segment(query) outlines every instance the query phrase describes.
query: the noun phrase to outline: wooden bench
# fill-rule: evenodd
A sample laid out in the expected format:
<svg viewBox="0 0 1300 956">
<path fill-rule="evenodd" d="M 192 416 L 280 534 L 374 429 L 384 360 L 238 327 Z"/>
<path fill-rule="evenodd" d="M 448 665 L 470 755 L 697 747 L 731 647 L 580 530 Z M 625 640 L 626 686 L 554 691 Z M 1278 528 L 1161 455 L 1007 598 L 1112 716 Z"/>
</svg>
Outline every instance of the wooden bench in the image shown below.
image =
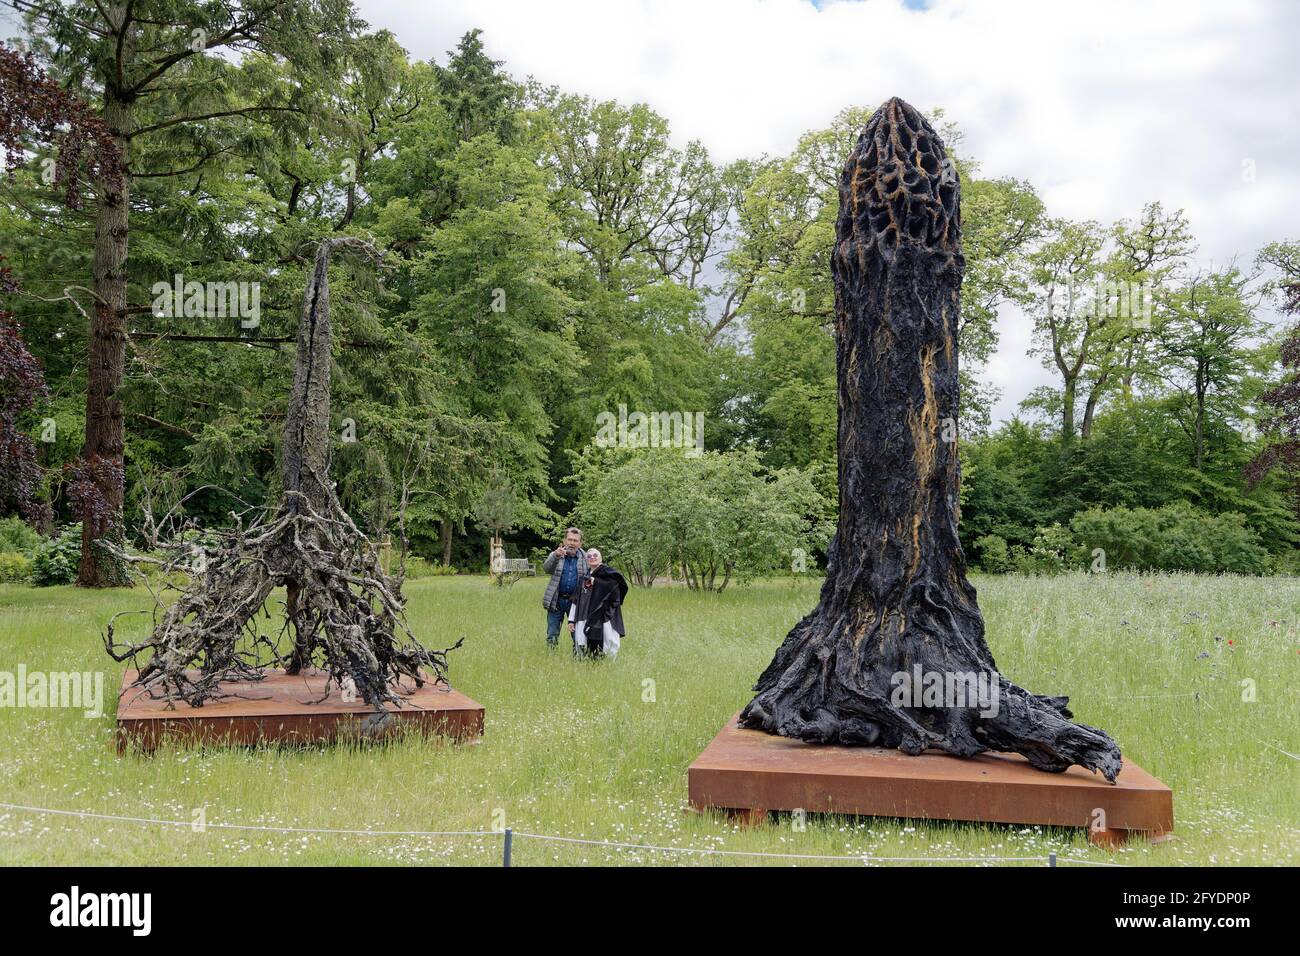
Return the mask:
<svg viewBox="0 0 1300 956">
<path fill-rule="evenodd" d="M 501 572 L 525 575 L 533 575 L 536 573 L 533 565 L 528 559 L 522 558 L 506 558 L 501 563 Z"/>
</svg>

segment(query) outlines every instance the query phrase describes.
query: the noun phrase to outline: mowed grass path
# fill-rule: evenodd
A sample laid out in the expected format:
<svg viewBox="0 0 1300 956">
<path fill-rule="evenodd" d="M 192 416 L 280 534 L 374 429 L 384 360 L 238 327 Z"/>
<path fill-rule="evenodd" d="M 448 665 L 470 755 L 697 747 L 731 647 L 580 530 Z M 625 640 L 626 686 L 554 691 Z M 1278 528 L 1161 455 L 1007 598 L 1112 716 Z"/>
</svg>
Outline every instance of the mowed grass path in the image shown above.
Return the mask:
<svg viewBox="0 0 1300 956">
<path fill-rule="evenodd" d="M 466 638 L 452 658 L 452 683 L 487 706 L 486 735 L 476 746 L 453 746 L 414 736 L 384 745 L 298 749 L 164 750 L 152 756 L 118 756 L 112 748 L 113 712 L 121 670 L 103 654 L 99 633 L 113 611 L 146 606 L 147 593 L 0 587 L 0 670 L 105 671 L 106 716 L 86 719 L 79 711 L 0 708 L 0 803 L 190 821 L 201 807 L 208 823 L 403 831 L 487 830 L 503 822 L 518 831 L 665 846 L 837 856 L 914 857 L 1042 857 L 1053 850 L 1070 859 L 1141 864 L 1297 864 L 1300 855 L 1300 676 L 1300 583 L 1295 580 L 1110 574 L 1098 576 L 976 578 L 992 649 L 1006 676 L 1039 693 L 1069 693 L 1078 719 L 1110 730 L 1126 754 L 1175 789 L 1176 840 L 1152 847 L 1141 840 L 1114 854 L 1090 848 L 1080 830 L 810 816 L 801 832 L 789 817 L 746 831 L 715 815 L 686 814 L 686 768 L 726 719 L 747 701 L 749 687 L 791 625 L 816 602 L 817 581 L 769 581 L 705 596 L 674 588 L 633 589 L 626 610 L 629 634 L 618 660 L 595 665 L 546 651 L 538 579 L 498 591 L 479 576 L 409 582 L 410 620 L 423 641 L 436 647 Z M 186 829 L 0 810 L 0 862 L 11 864 L 500 864 L 500 836 L 443 838 Z M 514 864 L 790 864 L 788 860 L 593 847 L 516 838 Z M 1254 681 L 1255 701 L 1243 701 L 1242 680 Z M 124 628 L 140 630 L 148 618 L 122 618 Z"/>
</svg>

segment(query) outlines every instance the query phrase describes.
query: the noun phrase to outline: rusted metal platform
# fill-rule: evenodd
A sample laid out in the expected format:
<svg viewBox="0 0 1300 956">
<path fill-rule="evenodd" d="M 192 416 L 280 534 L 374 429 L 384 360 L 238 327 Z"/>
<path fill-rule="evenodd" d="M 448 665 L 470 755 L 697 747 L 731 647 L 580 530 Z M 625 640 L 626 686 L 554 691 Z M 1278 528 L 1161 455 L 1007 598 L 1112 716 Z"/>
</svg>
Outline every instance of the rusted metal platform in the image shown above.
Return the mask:
<svg viewBox="0 0 1300 956">
<path fill-rule="evenodd" d="M 1134 831 L 1159 840 L 1173 829 L 1172 790 L 1126 758 L 1116 784 L 1077 766 L 1057 775 L 1036 770 L 1020 755 L 991 753 L 964 759 L 933 751 L 913 757 L 891 749 L 816 745 L 738 727 L 736 715 L 729 721 L 688 770 L 689 800 L 694 809 L 720 808 L 750 824 L 763 821 L 768 811 L 781 810 L 944 820 L 1087 827 L 1091 842 L 1110 847 L 1121 843 Z"/>
<path fill-rule="evenodd" d="M 124 675 L 117 715 L 117 744 L 120 753 L 133 745 L 149 752 L 164 740 L 217 745 L 293 744 L 336 741 L 341 736 L 381 738 L 399 729 L 414 729 L 463 741 L 481 736 L 484 725 L 484 707 L 453 688 L 427 683 L 419 689 L 408 683 L 399 685 L 403 698 L 402 706 L 386 705 L 391 718 L 377 725 L 374 712 L 362 700 L 346 701 L 337 685 L 325 696 L 326 675 L 320 671 L 291 676 L 281 671 L 268 671 L 265 680 L 225 684 L 224 691 L 234 695 L 195 708 L 178 701 L 171 710 L 165 700 L 156 700 L 131 685 L 137 673 L 129 668 Z"/>
</svg>

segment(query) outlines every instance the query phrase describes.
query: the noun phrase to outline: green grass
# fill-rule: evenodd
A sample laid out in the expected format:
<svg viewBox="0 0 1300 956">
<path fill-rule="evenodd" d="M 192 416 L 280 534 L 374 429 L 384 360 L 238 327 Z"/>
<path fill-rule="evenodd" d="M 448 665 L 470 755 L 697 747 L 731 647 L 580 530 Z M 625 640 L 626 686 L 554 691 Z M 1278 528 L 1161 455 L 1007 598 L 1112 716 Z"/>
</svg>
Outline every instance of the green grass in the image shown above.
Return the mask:
<svg viewBox="0 0 1300 956">
<path fill-rule="evenodd" d="M 408 583 L 411 622 L 426 644 L 441 646 L 467 638 L 452 658 L 452 683 L 487 706 L 486 735 L 476 746 L 453 746 L 414 736 L 383 745 L 296 749 L 182 750 L 119 757 L 112 748 L 113 698 L 122 670 L 104 655 L 99 635 L 111 612 L 146 605 L 146 593 L 0 587 L 0 670 L 104 670 L 107 716 L 91 719 L 74 710 L 0 708 L 0 802 L 187 822 L 202 807 L 208 822 L 371 830 L 485 830 L 503 822 L 518 831 L 657 845 L 784 853 L 910 857 L 1046 856 L 1137 864 L 1295 864 L 1300 853 L 1300 770 L 1292 754 L 1300 753 L 1300 583 L 1290 578 L 1094 576 L 976 578 L 992 649 L 1006 676 L 1040 693 L 1068 692 L 1078 719 L 1110 730 L 1126 754 L 1175 789 L 1176 839 L 1156 846 L 1138 840 L 1115 854 L 1091 848 L 1078 830 L 810 816 L 800 833 L 788 817 L 745 831 L 716 815 L 685 814 L 687 765 L 747 697 L 748 688 L 788 629 L 816 601 L 816 582 L 769 581 L 711 596 L 675 589 L 633 590 L 626 609 L 629 634 L 618 660 L 594 666 L 546 650 L 538 580 L 497 591 L 482 578 L 429 579 Z M 500 837 L 442 838 L 184 829 L 0 810 L 0 862 L 32 864 L 500 864 Z M 583 846 L 516 838 L 515 865 L 667 863 L 709 865 L 791 862 Z M 1254 680 L 1256 701 L 1244 703 L 1241 681 Z M 147 618 L 122 619 L 138 632 Z"/>
</svg>

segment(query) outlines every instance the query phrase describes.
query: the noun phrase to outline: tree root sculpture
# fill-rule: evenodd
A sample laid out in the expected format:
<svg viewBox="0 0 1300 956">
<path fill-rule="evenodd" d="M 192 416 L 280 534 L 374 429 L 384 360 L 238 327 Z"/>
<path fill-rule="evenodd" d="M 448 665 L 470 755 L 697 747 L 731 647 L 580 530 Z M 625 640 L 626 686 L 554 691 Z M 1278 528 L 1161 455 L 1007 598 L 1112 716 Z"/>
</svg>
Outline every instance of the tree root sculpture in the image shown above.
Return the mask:
<svg viewBox="0 0 1300 956">
<path fill-rule="evenodd" d="M 155 697 L 184 701 L 192 706 L 232 695 L 223 686 L 235 681 L 259 681 L 267 665 L 283 665 L 291 674 L 315 665 L 328 673 L 327 692 L 332 684 L 356 694 L 382 715 L 386 703 L 402 704 L 396 683 L 405 676 L 418 687 L 428 680 L 445 681 L 448 652 L 424 649 L 405 622 L 401 572 L 391 577 L 383 571 L 376 550 L 343 509 L 328 478 L 330 450 L 330 344 L 328 266 L 333 249 L 350 248 L 378 258 L 374 249 L 355 239 L 329 239 L 319 245 L 300 320 L 294 383 L 286 416 L 283 452 L 284 497 L 270 517 L 245 527 L 241 517 L 232 514 L 234 529 L 217 534 L 217 546 L 200 548 L 178 540 L 161 566 L 165 576 L 180 569 L 191 572 L 190 580 L 170 606 L 157 599 L 153 634 L 144 642 L 121 644 L 114 639 L 116 617 L 109 623 L 103 641 L 114 660 L 131 662 L 139 673 L 133 685 Z M 283 630 L 292 637 L 290 655 L 281 654 L 280 641 L 260 632 L 259 621 L 271 617 L 266 604 L 277 587 L 287 588 Z"/>
<path fill-rule="evenodd" d="M 754 687 L 756 695 L 741 713 L 742 725 L 813 742 L 892 747 L 914 755 L 931 748 L 966 757 L 991 750 L 1019 753 L 1038 769 L 1060 772 L 1077 763 L 1114 781 L 1121 768 L 1120 750 L 1105 732 L 1072 721 L 1067 698 L 1032 695 L 1000 675 L 985 641 L 983 623 L 958 537 L 959 460 L 956 439 L 958 388 L 956 335 L 964 260 L 960 240 L 960 179 L 934 129 L 912 107 L 895 97 L 875 111 L 847 162 L 841 181 L 837 239 L 831 262 L 835 289 L 839 410 L 838 454 L 840 514 L 818 606 L 791 631 Z"/>
</svg>

